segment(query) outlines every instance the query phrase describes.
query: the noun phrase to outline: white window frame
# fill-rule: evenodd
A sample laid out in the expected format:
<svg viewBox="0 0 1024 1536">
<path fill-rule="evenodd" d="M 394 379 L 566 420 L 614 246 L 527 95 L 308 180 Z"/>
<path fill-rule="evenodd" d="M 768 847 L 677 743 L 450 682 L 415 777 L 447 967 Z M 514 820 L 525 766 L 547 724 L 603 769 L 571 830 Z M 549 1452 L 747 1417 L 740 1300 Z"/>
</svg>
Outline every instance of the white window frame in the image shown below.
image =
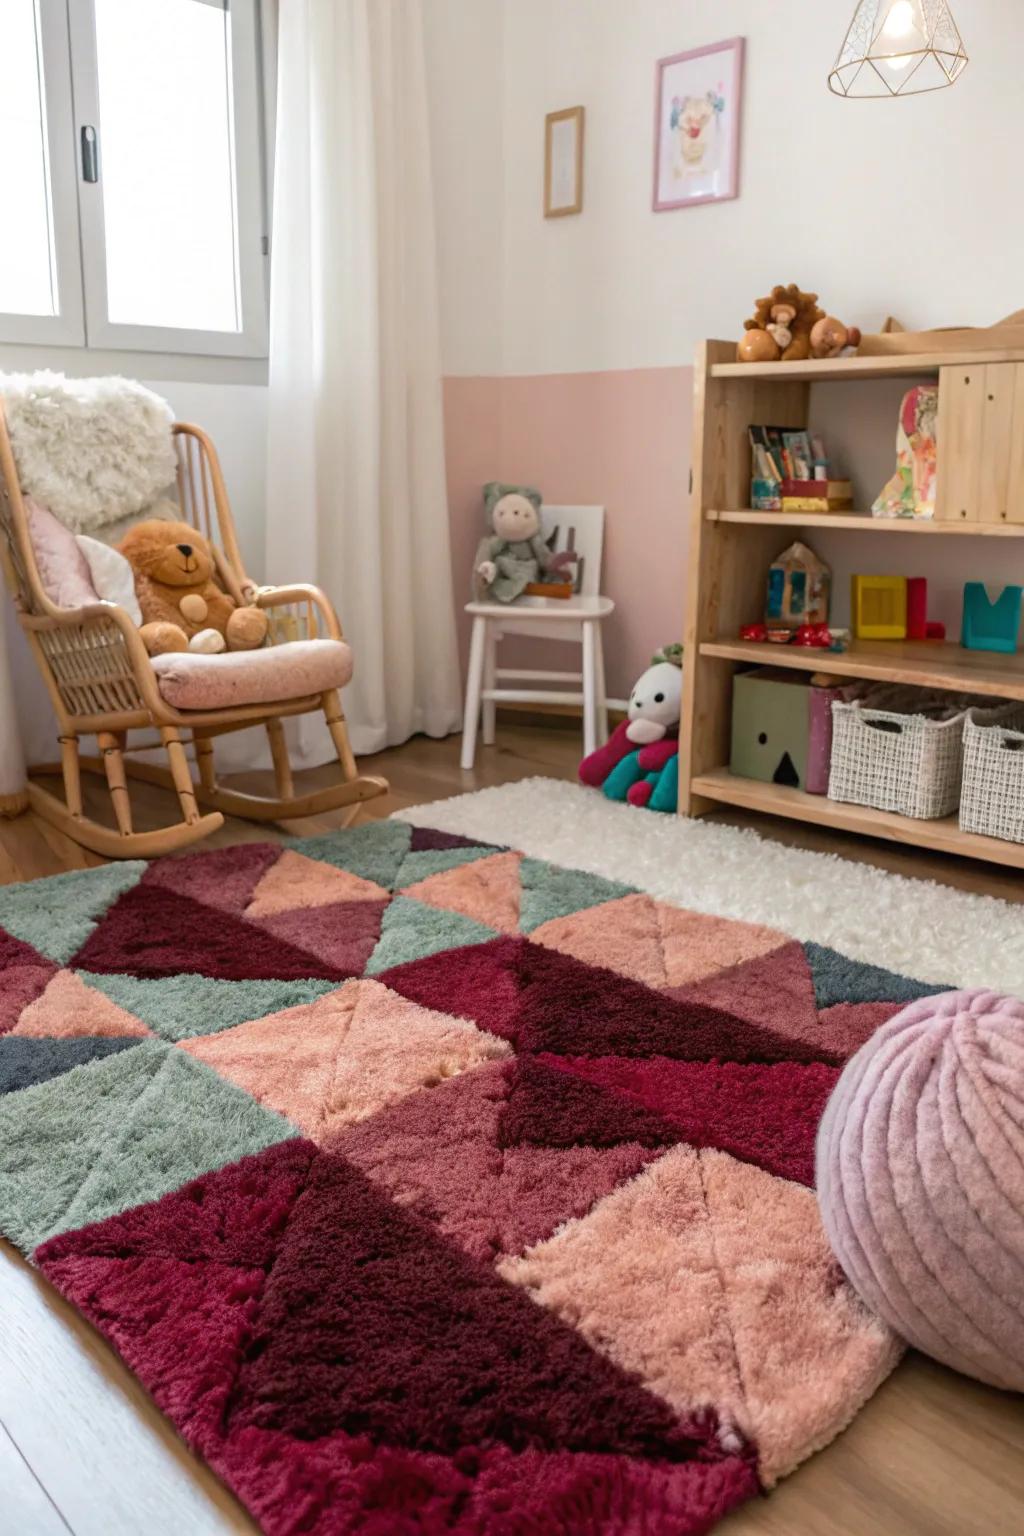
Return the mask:
<svg viewBox="0 0 1024 1536">
<path fill-rule="evenodd" d="M 267 354 L 267 263 L 258 0 L 229 0 L 231 23 L 233 131 L 236 187 L 237 276 L 242 326 L 237 332 L 113 323 L 108 318 L 103 206 L 103 130 L 99 99 L 93 0 L 37 0 L 44 67 L 49 163 L 60 316 L 0 315 L 0 341 L 229 358 L 265 358 Z M 81 129 L 92 125 L 98 134 L 99 180 L 87 183 L 82 176 Z M 191 0 L 223 9 L 225 0 Z M 182 107 L 188 109 L 187 82 L 183 82 Z"/>
<path fill-rule="evenodd" d="M 73 117 L 67 6 L 64 0 L 36 0 L 37 29 L 44 74 L 44 149 L 48 175 L 53 254 L 57 280 L 59 312 L 56 316 L 0 312 L 0 337 L 4 342 L 64 346 L 85 346 L 86 340 L 82 289 L 77 199 L 77 157 L 66 149 L 74 144 L 75 130 Z M 8 225 L 0 238 L 18 238 Z M 17 153 L 16 146 L 10 146 L 8 152 Z"/>
</svg>

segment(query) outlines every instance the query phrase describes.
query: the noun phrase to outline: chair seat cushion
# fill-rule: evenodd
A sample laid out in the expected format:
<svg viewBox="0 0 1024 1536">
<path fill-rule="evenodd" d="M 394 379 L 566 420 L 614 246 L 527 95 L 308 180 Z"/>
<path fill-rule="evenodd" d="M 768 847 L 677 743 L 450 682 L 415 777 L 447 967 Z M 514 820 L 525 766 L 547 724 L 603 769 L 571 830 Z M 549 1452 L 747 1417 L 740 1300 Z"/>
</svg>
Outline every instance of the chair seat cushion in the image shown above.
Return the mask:
<svg viewBox="0 0 1024 1536">
<path fill-rule="evenodd" d="M 154 658 L 152 663 L 162 697 L 175 709 L 205 711 L 237 706 L 282 702 L 345 686 L 353 675 L 352 649 L 342 641 L 323 639 L 290 642 L 253 651 L 227 652 L 215 655 L 188 652 L 167 654 Z"/>
</svg>

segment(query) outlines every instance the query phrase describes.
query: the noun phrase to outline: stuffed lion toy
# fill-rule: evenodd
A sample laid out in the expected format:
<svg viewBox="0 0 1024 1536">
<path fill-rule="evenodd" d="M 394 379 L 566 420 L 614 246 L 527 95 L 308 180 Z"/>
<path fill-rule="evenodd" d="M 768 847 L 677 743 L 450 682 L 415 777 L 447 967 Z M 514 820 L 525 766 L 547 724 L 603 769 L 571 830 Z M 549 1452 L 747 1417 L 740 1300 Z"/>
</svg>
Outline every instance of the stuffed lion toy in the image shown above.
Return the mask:
<svg viewBox="0 0 1024 1536">
<path fill-rule="evenodd" d="M 144 620 L 140 632 L 150 656 L 189 650 L 210 653 L 259 648 L 266 638 L 268 623 L 266 613 L 253 606 L 240 607 L 216 582 L 214 556 L 209 542 L 189 524 L 149 519 L 130 528 L 117 547 L 132 567 L 136 592 Z"/>
</svg>

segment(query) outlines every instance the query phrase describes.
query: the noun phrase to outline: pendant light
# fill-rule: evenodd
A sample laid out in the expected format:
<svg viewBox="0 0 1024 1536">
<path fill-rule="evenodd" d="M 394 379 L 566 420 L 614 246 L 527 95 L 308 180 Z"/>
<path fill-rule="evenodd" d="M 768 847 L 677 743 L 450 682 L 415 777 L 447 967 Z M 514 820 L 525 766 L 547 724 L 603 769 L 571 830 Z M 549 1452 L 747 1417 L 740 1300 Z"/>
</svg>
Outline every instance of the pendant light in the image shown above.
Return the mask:
<svg viewBox="0 0 1024 1536">
<path fill-rule="evenodd" d="M 907 95 L 945 87 L 954 84 L 968 61 L 959 32 L 946 0 L 860 0 L 827 83 L 834 94 L 850 97 L 879 97 Z"/>
</svg>

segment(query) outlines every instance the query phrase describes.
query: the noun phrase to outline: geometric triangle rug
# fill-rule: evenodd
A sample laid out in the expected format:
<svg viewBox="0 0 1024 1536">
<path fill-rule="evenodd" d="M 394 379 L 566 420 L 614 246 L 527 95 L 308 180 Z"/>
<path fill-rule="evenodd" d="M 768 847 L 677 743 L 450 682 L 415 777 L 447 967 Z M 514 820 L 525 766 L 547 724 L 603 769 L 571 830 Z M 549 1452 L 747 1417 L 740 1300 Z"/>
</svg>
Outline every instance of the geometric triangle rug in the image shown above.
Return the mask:
<svg viewBox="0 0 1024 1536">
<path fill-rule="evenodd" d="M 816 1125 L 842 1065 L 871 1030 L 929 987 L 768 928 L 688 911 L 613 882 L 484 842 L 391 821 L 280 845 L 258 844 L 32 882 L 0 900 L 0 1228 L 116 1350 L 195 1453 L 207 1461 L 270 1536 L 442 1531 L 487 1536 L 553 1531 L 592 1536 L 704 1532 L 831 1440 L 894 1366 L 901 1346 L 847 1286 L 828 1249 L 812 1190 Z"/>
</svg>

